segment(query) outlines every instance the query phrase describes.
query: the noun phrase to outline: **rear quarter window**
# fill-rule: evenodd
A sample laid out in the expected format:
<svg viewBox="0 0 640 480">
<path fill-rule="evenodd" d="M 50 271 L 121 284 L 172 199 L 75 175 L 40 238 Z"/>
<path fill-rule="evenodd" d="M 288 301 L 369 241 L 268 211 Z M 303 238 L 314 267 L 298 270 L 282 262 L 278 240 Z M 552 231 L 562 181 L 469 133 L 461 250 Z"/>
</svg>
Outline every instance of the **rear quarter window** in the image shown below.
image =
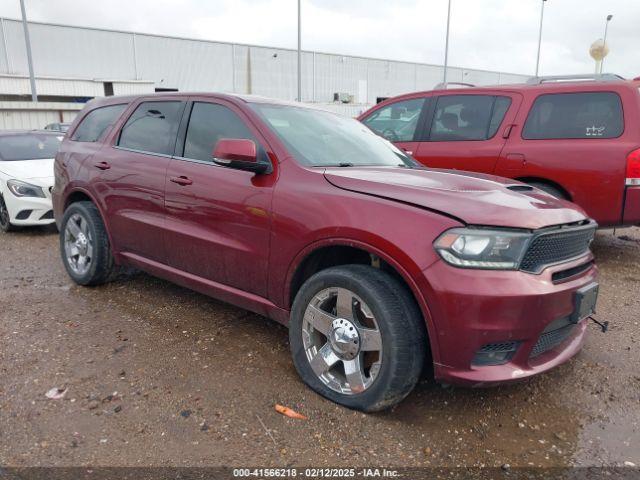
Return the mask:
<svg viewBox="0 0 640 480">
<path fill-rule="evenodd" d="M 619 96 L 613 92 L 585 92 L 583 93 L 569 93 L 545 94 L 537 97 L 528 115 L 522 134 L 523 139 L 581 139 L 614 138 L 618 137 L 622 134 L 624 127 L 622 104 Z"/>
<path fill-rule="evenodd" d="M 96 142 L 101 139 L 104 133 L 117 119 L 127 106 L 126 104 L 118 104 L 109 106 L 101 107 L 91 111 L 84 117 L 72 135 L 71 140 L 82 142 Z"/>
</svg>

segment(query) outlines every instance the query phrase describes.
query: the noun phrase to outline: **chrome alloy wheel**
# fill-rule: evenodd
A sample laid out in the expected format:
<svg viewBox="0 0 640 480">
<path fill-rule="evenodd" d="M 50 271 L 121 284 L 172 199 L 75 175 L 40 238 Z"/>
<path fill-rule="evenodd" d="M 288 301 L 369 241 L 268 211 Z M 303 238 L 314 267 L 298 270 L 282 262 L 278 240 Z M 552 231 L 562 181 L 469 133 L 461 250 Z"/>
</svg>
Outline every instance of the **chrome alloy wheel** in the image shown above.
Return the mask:
<svg viewBox="0 0 640 480">
<path fill-rule="evenodd" d="M 344 288 L 327 288 L 316 294 L 306 308 L 302 324 L 303 343 L 307 359 L 313 371 L 326 386 L 339 393 L 350 395 L 362 393 L 373 384 L 380 370 L 382 359 L 382 339 L 376 320 L 368 306 L 353 292 Z"/>
<path fill-rule="evenodd" d="M 64 234 L 64 246 L 67 264 L 75 274 L 82 276 L 86 274 L 90 267 L 93 259 L 93 240 L 86 219 L 76 213 L 69 218 L 65 227 Z"/>
</svg>

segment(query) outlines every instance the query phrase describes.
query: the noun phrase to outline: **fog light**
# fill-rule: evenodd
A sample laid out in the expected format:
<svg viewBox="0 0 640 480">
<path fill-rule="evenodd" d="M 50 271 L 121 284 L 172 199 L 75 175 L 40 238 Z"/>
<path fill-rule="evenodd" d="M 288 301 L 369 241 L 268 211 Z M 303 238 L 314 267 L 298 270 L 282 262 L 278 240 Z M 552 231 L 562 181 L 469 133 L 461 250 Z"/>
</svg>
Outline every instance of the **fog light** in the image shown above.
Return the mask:
<svg viewBox="0 0 640 480">
<path fill-rule="evenodd" d="M 499 365 L 507 363 L 515 354 L 521 342 L 513 341 L 511 342 L 504 342 L 488 344 L 477 351 L 472 361 L 472 365 L 478 366 Z"/>
</svg>

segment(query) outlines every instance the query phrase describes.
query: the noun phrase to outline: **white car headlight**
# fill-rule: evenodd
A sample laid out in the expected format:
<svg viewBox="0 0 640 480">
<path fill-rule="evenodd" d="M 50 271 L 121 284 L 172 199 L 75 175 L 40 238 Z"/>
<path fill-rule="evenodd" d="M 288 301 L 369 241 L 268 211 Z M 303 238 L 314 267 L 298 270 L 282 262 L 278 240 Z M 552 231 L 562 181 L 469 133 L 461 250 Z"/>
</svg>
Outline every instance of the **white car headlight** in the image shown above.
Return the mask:
<svg viewBox="0 0 640 480">
<path fill-rule="evenodd" d="M 434 243 L 435 249 L 446 262 L 454 266 L 464 268 L 493 269 L 513 270 L 518 269 L 523 256 L 532 237 L 530 233 L 505 230 L 500 230 L 465 228 L 454 228 L 443 233 Z"/>
<path fill-rule="evenodd" d="M 46 198 L 43 189 L 39 186 L 18 180 L 11 179 L 7 181 L 7 186 L 14 195 L 18 197 L 31 197 Z"/>
</svg>

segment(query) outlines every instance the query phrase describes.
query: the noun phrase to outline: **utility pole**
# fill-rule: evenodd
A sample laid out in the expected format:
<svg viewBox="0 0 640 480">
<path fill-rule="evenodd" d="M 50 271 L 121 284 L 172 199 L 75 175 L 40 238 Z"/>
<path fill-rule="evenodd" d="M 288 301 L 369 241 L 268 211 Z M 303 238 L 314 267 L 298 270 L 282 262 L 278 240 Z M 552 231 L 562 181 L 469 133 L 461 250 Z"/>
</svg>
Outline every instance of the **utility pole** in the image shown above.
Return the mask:
<svg viewBox="0 0 640 480">
<path fill-rule="evenodd" d="M 603 43 L 603 50 L 606 51 L 607 47 L 607 37 L 608 25 L 611 20 L 613 16 L 613 15 L 610 14 L 606 17 L 605 28 Z M 600 69 L 599 73 L 602 73 L 603 69 L 603 66 L 605 57 L 603 55 L 603 57 L 600 63 Z"/>
<path fill-rule="evenodd" d="M 449 40 L 450 23 L 451 9 L 451 0 L 448 0 L 447 26 L 446 29 L 445 53 L 444 63 L 443 82 L 446 83 L 447 79 L 448 56 Z"/>
<path fill-rule="evenodd" d="M 537 77 L 539 73 L 540 53 L 541 49 L 542 31 L 543 24 L 544 8 L 546 1 L 547 0 L 542 0 L 540 19 L 538 44 L 537 55 L 535 74 L 536 78 Z"/>
<path fill-rule="evenodd" d="M 301 93 L 302 87 L 301 78 L 301 0 L 298 0 L 298 32 L 297 55 L 297 101 L 302 102 Z"/>
<path fill-rule="evenodd" d="M 31 46 L 25 8 L 24 0 L 20 0 L 22 19 L 23 28 L 25 40 L 27 56 L 29 72 L 30 80 L 32 101 L 37 103 L 37 95 L 34 72 L 33 65 Z"/>
</svg>

